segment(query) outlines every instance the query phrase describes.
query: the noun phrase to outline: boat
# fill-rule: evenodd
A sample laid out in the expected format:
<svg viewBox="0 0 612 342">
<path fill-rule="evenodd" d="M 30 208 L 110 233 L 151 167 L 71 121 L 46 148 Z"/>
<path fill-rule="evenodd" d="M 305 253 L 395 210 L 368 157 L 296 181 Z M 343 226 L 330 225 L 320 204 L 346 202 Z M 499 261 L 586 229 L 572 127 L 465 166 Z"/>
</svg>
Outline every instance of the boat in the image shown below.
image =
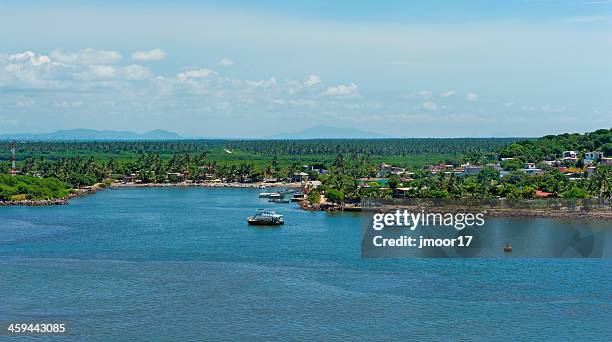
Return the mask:
<svg viewBox="0 0 612 342">
<path fill-rule="evenodd" d="M 292 202 L 300 202 L 305 200 L 305 194 L 300 192 L 296 193 L 295 193 L 291 199 Z"/>
<path fill-rule="evenodd" d="M 268 201 L 274 203 L 289 203 L 291 202 L 287 199 L 281 198 L 272 198 Z"/>
<path fill-rule="evenodd" d="M 284 195 L 278 192 L 263 192 L 259 194 L 259 198 L 283 198 L 284 196 Z"/>
<path fill-rule="evenodd" d="M 510 246 L 508 242 L 506 242 L 506 246 L 505 244 L 503 251 L 507 253 L 512 252 L 512 246 Z"/>
<path fill-rule="evenodd" d="M 248 225 L 280 225 L 284 224 L 283 215 L 278 214 L 274 211 L 260 209 L 255 215 L 247 218 Z"/>
</svg>

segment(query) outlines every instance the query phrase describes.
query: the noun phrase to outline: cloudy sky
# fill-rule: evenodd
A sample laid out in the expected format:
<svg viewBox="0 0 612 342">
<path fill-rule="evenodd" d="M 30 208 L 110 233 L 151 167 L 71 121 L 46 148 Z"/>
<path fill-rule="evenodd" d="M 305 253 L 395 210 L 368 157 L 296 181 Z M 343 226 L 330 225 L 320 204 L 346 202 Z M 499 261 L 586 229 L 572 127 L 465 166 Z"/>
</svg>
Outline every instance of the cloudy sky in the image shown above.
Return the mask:
<svg viewBox="0 0 612 342">
<path fill-rule="evenodd" d="M 0 133 L 41 133 L 60 129 L 85 128 L 143 131 L 162 128 L 188 136 L 221 137 L 262 137 L 318 125 L 353 127 L 400 137 L 511 136 L 533 136 L 565 132 L 581 132 L 612 126 L 612 1 L 598 0 L 436 1 L 282 1 L 278 0 L 248 1 L 176 1 L 166 5 L 153 1 L 134 1 L 128 5 L 120 1 L 21 1 L 0 4 Z"/>
</svg>

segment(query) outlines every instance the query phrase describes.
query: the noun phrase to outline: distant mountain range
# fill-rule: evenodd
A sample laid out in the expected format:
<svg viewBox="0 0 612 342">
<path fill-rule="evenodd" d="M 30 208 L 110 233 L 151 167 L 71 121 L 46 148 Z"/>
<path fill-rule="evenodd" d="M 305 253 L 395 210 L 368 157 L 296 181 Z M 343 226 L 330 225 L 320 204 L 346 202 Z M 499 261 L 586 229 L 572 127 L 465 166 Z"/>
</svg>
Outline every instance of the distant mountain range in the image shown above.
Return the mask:
<svg viewBox="0 0 612 342">
<path fill-rule="evenodd" d="M 8 134 L 0 135 L 0 140 L 41 140 L 45 141 L 62 140 L 174 140 L 183 139 L 185 138 L 174 132 L 162 130 L 154 130 L 141 134 L 128 131 L 96 130 L 90 129 L 72 129 L 68 130 L 62 130 L 50 133 L 38 134 Z"/>
<path fill-rule="evenodd" d="M 119 141 L 136 140 L 170 140 L 193 139 L 203 139 L 195 137 L 184 137 L 174 132 L 163 130 L 154 130 L 141 134 L 129 131 L 100 130 L 88 129 L 70 129 L 68 130 L 61 130 L 49 133 L 35 134 L 0 134 L 0 140 L 51 141 L 111 141 L 115 140 Z M 345 127 L 336 127 L 319 125 L 291 133 L 278 134 L 263 139 L 307 139 L 354 138 L 386 138 L 388 136 L 355 128 Z"/>
<path fill-rule="evenodd" d="M 320 125 L 301 130 L 296 132 L 276 135 L 269 137 L 272 139 L 311 139 L 334 138 L 387 138 L 388 136 L 378 133 L 371 132 L 355 128 L 345 127 L 337 127 Z"/>
</svg>

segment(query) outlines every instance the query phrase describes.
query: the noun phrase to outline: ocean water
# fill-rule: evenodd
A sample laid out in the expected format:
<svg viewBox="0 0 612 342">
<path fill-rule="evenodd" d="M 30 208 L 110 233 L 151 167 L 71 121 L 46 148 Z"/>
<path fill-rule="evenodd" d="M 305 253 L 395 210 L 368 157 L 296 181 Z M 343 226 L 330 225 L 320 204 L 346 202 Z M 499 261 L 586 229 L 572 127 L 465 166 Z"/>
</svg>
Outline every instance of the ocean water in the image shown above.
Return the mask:
<svg viewBox="0 0 612 342">
<path fill-rule="evenodd" d="M 612 339 L 612 259 L 525 259 L 511 258 L 471 259 L 361 259 L 362 217 L 358 214 L 301 211 L 293 204 L 275 204 L 276 209 L 285 215 L 286 225 L 275 228 L 248 227 L 245 217 L 270 204 L 257 197 L 258 189 L 149 188 L 112 190 L 73 200 L 69 206 L 39 207 L 0 207 L 0 321 L 68 321 L 70 335 L 54 339 L 87 341 L 114 340 L 180 341 L 189 340 L 502 340 L 586 341 Z M 501 232 L 534 224 L 534 220 L 498 219 L 490 222 Z M 560 222 L 539 219 L 536 226 L 553 234 Z"/>
</svg>

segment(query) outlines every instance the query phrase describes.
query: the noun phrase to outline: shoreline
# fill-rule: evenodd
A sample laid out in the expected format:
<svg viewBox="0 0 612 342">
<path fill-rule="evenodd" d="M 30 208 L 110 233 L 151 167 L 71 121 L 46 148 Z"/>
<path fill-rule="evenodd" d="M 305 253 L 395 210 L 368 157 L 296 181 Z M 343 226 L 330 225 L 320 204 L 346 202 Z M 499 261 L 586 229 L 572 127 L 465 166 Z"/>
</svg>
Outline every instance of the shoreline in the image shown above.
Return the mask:
<svg viewBox="0 0 612 342">
<path fill-rule="evenodd" d="M 593 210 L 589 211 L 577 210 L 530 209 L 504 208 L 469 208 L 473 212 L 478 211 L 483 213 L 485 217 L 503 217 L 508 218 L 512 217 L 521 218 L 541 218 L 564 219 L 574 219 L 586 221 L 612 221 L 612 210 Z M 424 211 L 428 213 L 438 213 L 442 214 L 466 212 L 466 208 L 451 207 L 447 208 L 414 206 L 392 206 L 370 207 L 366 208 L 351 206 L 342 207 L 334 205 L 312 205 L 305 203 L 301 203 L 300 208 L 304 210 L 313 211 L 340 211 L 365 213 L 370 212 L 393 212 L 397 210 L 407 210 L 411 212 L 419 212 Z"/>
<path fill-rule="evenodd" d="M 267 188 L 302 188 L 302 183 L 269 183 L 259 182 L 249 183 L 227 182 L 214 182 L 192 183 L 122 183 L 114 182 L 107 185 L 101 183 L 88 187 L 71 190 L 74 192 L 63 198 L 39 200 L 32 200 L 0 201 L 0 207 L 7 206 L 44 206 L 67 205 L 71 199 L 88 195 L 94 194 L 98 191 L 108 188 L 110 189 L 131 188 L 155 188 L 178 187 L 230 188 L 255 188 L 263 190 Z"/>
<path fill-rule="evenodd" d="M 238 188 L 259 189 L 263 190 L 267 188 L 302 188 L 302 183 L 265 183 L 261 182 L 249 183 L 225 182 L 183 183 L 119 183 L 115 182 L 105 186 L 101 183 L 82 189 L 74 189 L 75 192 L 63 198 L 58 199 L 36 200 L 0 201 L 0 206 L 41 206 L 68 205 L 70 200 L 74 198 L 94 194 L 99 190 L 108 189 L 135 188 L 161 188 L 178 187 L 193 188 L 197 187 L 208 188 Z M 508 208 L 483 208 L 479 210 L 484 213 L 486 217 L 505 217 L 538 218 L 573 219 L 588 221 L 598 220 L 605 221 L 612 221 L 612 210 L 592 210 L 588 211 L 578 210 L 526 209 Z M 341 206 L 328 204 L 318 205 L 312 205 L 304 201 L 299 203 L 300 209 L 310 211 L 335 211 L 358 212 L 370 212 L 374 211 L 389 212 L 397 210 L 408 210 L 414 212 L 425 211 L 429 213 L 451 213 L 465 211 L 465 208 L 447 208 L 443 210 L 439 208 L 430 208 L 419 206 L 401 206 L 401 205 L 374 207 Z"/>
<path fill-rule="evenodd" d="M 228 182 L 213 182 L 191 183 L 124 183 L 114 182 L 107 187 L 112 188 L 146 188 L 151 187 L 155 188 L 166 187 L 194 187 L 217 188 L 219 187 L 224 188 L 260 188 L 260 189 L 285 187 L 283 188 L 301 188 L 303 187 L 302 183 L 297 182 L 291 183 L 281 183 L 283 182 L 272 183 L 256 182 L 250 183 Z"/>
<path fill-rule="evenodd" d="M 75 198 L 96 193 L 96 192 L 105 188 L 105 186 L 101 186 L 100 183 L 93 186 L 85 188 L 79 189 L 72 189 L 73 193 L 72 193 L 65 197 L 61 198 L 54 199 L 36 200 L 28 200 L 6 201 L 0 201 L 0 207 L 7 206 L 44 206 L 65 205 L 69 205 L 69 200 Z"/>
</svg>

